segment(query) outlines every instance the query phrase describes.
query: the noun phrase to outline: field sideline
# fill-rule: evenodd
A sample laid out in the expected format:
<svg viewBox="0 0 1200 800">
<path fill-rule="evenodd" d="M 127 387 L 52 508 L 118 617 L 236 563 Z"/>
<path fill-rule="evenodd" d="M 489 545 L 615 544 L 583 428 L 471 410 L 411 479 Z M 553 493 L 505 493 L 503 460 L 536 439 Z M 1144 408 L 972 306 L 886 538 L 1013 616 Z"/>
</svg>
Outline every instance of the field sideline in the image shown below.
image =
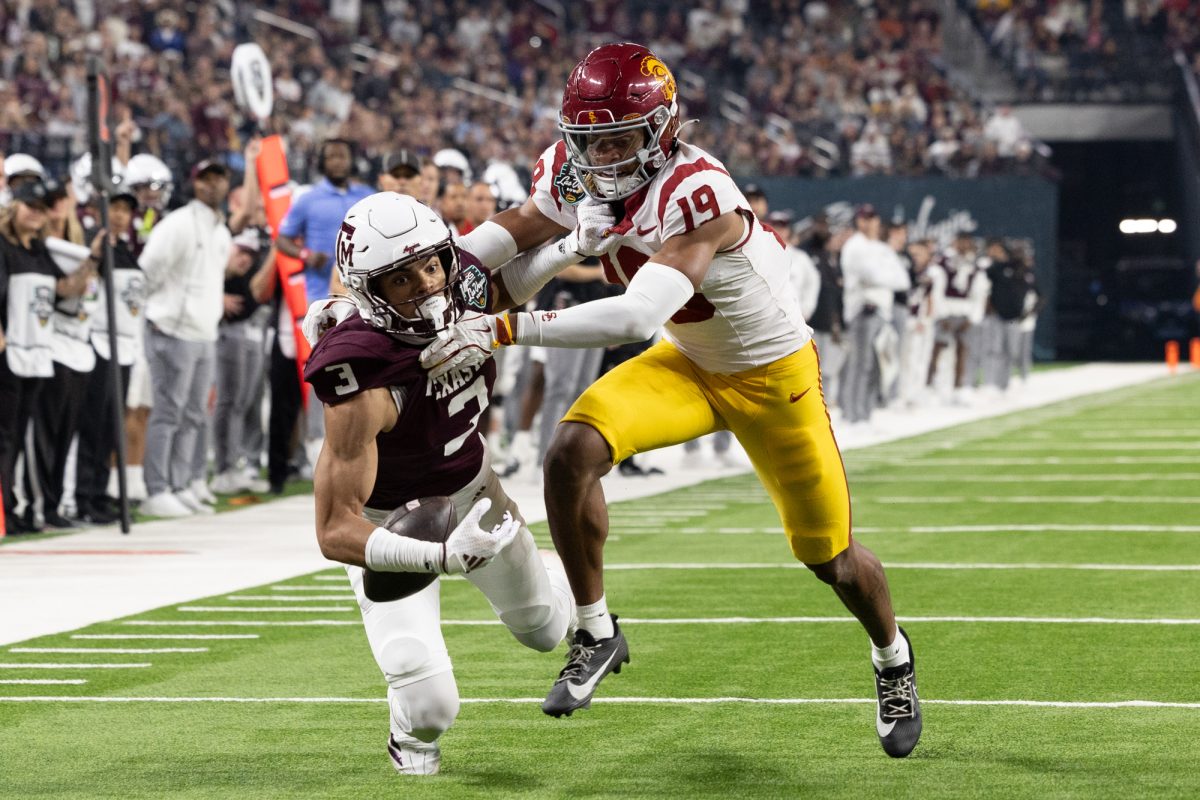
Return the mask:
<svg viewBox="0 0 1200 800">
<path fill-rule="evenodd" d="M 626 672 L 605 680 L 592 709 L 565 720 L 547 719 L 536 706 L 561 664 L 561 653 L 533 654 L 514 643 L 466 581 L 444 581 L 443 616 L 465 706 L 443 743 L 443 775 L 422 781 L 395 777 L 384 752 L 387 724 L 380 679 L 357 621 L 357 608 L 337 570 L 324 570 L 3 646 L 0 661 L 0 796 L 5 797 L 826 797 L 1194 797 L 1200 721 L 1200 574 L 1200 478 L 1200 427 L 1200 376 L 1187 375 L 973 423 L 845 454 L 854 497 L 855 535 L 887 564 L 897 611 L 913 640 L 926 718 L 925 736 L 910 759 L 894 762 L 881 753 L 872 727 L 873 695 L 865 636 L 828 591 L 791 562 L 774 514 L 752 475 L 726 478 L 614 505 L 607 596 L 626 626 L 633 659 Z"/>
</svg>

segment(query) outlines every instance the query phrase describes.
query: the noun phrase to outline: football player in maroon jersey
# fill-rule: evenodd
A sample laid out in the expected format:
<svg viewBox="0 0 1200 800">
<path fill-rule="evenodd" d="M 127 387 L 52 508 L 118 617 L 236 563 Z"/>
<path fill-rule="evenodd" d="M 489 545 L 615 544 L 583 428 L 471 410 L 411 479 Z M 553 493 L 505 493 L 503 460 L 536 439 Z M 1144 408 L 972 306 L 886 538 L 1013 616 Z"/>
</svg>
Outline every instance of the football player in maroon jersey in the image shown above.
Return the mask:
<svg viewBox="0 0 1200 800">
<path fill-rule="evenodd" d="M 363 588 L 366 571 L 462 574 L 483 592 L 501 620 L 522 645 L 548 652 L 565 638 L 575 609 L 566 577 L 556 555 L 540 554 L 515 505 L 499 485 L 477 427 L 496 375 L 491 360 L 431 378 L 418 362 L 421 350 L 459 318 L 491 309 L 493 286 L 488 270 L 455 246 L 448 229 L 434 212 L 411 197 L 385 192 L 362 199 L 347 212 L 336 241 L 335 262 L 342 284 L 360 312 L 323 333 L 304 370 L 324 406 L 326 436 L 314 477 L 318 539 L 324 556 L 344 564 L 361 609 L 370 646 L 387 682 L 391 722 L 388 752 L 397 771 L 408 774 L 435 774 L 440 764 L 439 736 L 452 724 L 459 707 L 458 693 L 440 626 L 439 582 L 400 599 L 374 603 Z M 417 498 L 450 496 L 462 521 L 442 545 L 398 535 L 378 526 L 393 509 Z"/>
</svg>

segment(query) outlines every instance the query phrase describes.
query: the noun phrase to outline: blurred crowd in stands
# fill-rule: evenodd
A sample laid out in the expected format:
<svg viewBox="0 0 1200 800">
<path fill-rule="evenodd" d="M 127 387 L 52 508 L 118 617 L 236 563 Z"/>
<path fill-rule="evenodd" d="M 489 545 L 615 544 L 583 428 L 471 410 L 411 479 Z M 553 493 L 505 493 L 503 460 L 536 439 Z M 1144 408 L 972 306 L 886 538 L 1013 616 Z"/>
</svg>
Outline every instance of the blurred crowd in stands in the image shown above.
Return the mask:
<svg viewBox="0 0 1200 800">
<path fill-rule="evenodd" d="M 0 198 L 0 471 L 7 531 L 17 533 L 115 520 L 114 417 L 124 412 L 128 494 L 152 517 L 212 513 L 217 494 L 282 493 L 290 480 L 309 477 L 323 434 L 320 408 L 301 388 L 293 314 L 284 302 L 275 262 L 279 253 L 302 260 L 307 301 L 326 296 L 336 229 L 349 205 L 376 189 L 408 193 L 435 208 L 458 235 L 526 196 L 528 167 L 553 139 L 562 86 L 573 63 L 594 44 L 636 30 L 674 70 L 689 119 L 682 137 L 712 150 L 737 175 L 986 175 L 1046 173 L 1031 141 L 1007 106 L 985 111 L 949 83 L 939 67 L 940 21 L 930 0 L 864 2 L 705 0 L 689 5 L 601 0 L 577 4 L 390 0 L 380 4 L 309 0 L 189 5 L 173 0 L 0 3 L 0 142 L 5 156 Z M 797 297 L 821 348 L 828 402 L 842 425 L 867 426 L 876 407 L 972 402 L 975 391 L 1009 391 L 1011 376 L 1028 374 L 1038 301 L 1029 246 L 964 231 L 952 241 L 907 241 L 906 225 L 861 206 L 851 219 L 792 219 L 789 211 L 770 211 L 763 191 L 746 184 L 746 197 L 789 245 Z M 521 347 L 506 353 L 496 400 L 483 427 L 504 470 L 538 476 L 539 452 L 560 412 L 601 372 L 639 351 L 637 346 L 595 352 L 583 360 Z M 115 186 L 103 200 L 86 147 L 86 55 L 103 54 L 114 91 Z M 276 108 L 260 129 L 233 105 L 228 65 L 234 43 L 254 38 L 272 61 Z M 291 209 L 272 242 L 253 165 L 261 152 L 260 132 L 283 135 L 294 188 Z M 616 291 L 600 282 L 600 268 L 583 266 L 553 282 L 534 300 L 540 308 L 562 307 Z M 716 437 L 695 459 L 728 460 L 729 437 Z M 113 256 L 113 319 L 104 296 L 105 239 Z M 114 396 L 108 374 L 115 363 L 126 396 Z M 620 471 L 639 476 L 644 468 L 629 460 Z"/>
<path fill-rule="evenodd" d="M 687 4 L 604 0 L 569 4 L 454 0 L 370 3 L 285 0 L 257 3 L 184 4 L 183 0 L 84 0 L 30 4 L 9 0 L 0 4 L 5 47 L 0 88 L 0 150 L 34 154 L 57 174 L 82 150 L 85 134 L 85 55 L 100 52 L 109 66 L 120 117 L 136 123 L 136 148 L 159 155 L 178 176 L 202 155 L 223 154 L 235 170 L 249 129 L 233 104 L 227 66 L 234 45 L 252 38 L 262 45 L 272 64 L 276 105 L 266 129 L 288 136 L 293 174 L 306 183 L 316 142 L 337 134 L 353 141 L 367 162 L 398 146 L 428 156 L 445 146 L 456 148 L 480 175 L 492 164 L 529 165 L 552 136 L 562 87 L 574 62 L 595 44 L 635 33 L 673 67 L 688 117 L 700 120 L 686 134 L 698 145 L 722 154 L 734 174 L 859 175 L 1035 173 L 1044 167 L 1027 135 L 1008 118 L 994 132 L 993 116 L 948 79 L 941 66 L 940 20 L 933 0 L 703 0 Z"/>
<path fill-rule="evenodd" d="M 1174 89 L 1169 54 L 1176 49 L 1193 58 L 1200 43 L 1200 7 L 1189 0 L 1018 0 L 959 0 L 960 6 L 970 11 L 988 43 L 1011 69 L 1025 99 L 1055 101 L 1126 102 L 1169 99 Z"/>
</svg>

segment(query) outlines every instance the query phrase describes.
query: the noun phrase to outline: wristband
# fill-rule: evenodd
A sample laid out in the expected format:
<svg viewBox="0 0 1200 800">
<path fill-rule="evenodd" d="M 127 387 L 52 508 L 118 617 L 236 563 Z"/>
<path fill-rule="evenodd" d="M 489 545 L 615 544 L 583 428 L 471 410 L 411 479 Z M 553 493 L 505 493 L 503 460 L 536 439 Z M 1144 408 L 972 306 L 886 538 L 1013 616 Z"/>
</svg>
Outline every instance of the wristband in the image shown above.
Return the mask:
<svg viewBox="0 0 1200 800">
<path fill-rule="evenodd" d="M 508 346 L 516 343 L 514 332 L 514 324 L 510 314 L 504 314 L 496 316 L 496 337 L 493 345 L 493 349 L 503 346 Z"/>
</svg>

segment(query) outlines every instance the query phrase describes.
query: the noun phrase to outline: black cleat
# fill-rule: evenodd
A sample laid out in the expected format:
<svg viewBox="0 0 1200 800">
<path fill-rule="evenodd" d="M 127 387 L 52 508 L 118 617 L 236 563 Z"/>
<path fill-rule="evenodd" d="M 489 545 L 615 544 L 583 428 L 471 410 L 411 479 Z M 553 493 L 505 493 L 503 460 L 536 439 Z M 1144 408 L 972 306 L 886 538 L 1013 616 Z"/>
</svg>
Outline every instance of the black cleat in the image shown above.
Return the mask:
<svg viewBox="0 0 1200 800">
<path fill-rule="evenodd" d="M 910 659 L 907 663 L 883 670 L 875 669 L 875 679 L 878 702 L 876 728 L 881 745 L 886 753 L 893 758 L 902 758 L 908 756 L 918 743 L 922 730 L 922 720 L 915 676 L 915 657 L 907 634 L 900 627 L 899 632 L 909 645 Z"/>
<path fill-rule="evenodd" d="M 581 629 L 577 631 L 568 652 L 567 664 L 560 673 L 542 706 L 543 713 L 554 717 L 569 716 L 577 709 L 589 707 L 592 696 L 600 680 L 610 672 L 620 673 L 622 665 L 630 662 L 628 644 L 613 615 L 614 633 L 612 637 L 596 641 L 588 631 Z"/>
</svg>

